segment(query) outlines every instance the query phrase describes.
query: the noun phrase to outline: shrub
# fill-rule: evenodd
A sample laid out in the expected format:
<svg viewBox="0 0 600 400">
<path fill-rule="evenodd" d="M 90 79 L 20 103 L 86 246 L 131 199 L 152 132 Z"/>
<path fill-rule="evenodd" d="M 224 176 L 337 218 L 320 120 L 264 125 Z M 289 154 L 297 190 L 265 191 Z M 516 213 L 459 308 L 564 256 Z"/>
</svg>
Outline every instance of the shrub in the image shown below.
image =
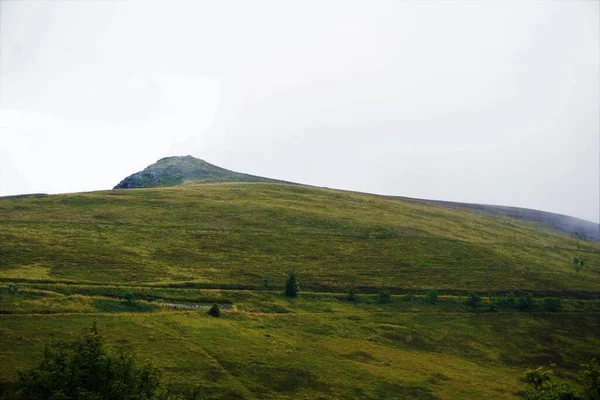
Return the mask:
<svg viewBox="0 0 600 400">
<path fill-rule="evenodd" d="M 132 291 L 126 291 L 123 296 L 125 300 L 128 304 L 131 304 L 135 302 L 136 298 Z"/>
<path fill-rule="evenodd" d="M 84 330 L 77 340 L 70 342 L 55 342 L 45 347 L 42 361 L 36 369 L 19 372 L 19 399 L 154 399 L 160 387 L 160 373 L 150 364 L 139 364 L 133 356 L 122 352 L 115 356 L 104 348 L 103 340 L 95 322 L 91 327 Z"/>
<path fill-rule="evenodd" d="M 498 297 L 494 295 L 489 295 L 489 299 L 488 308 L 489 311 L 494 312 L 498 310 L 499 308 L 499 304 Z"/>
<path fill-rule="evenodd" d="M 497 298 L 497 303 L 499 307 L 504 308 L 511 308 L 515 307 L 516 303 L 516 299 L 513 293 L 511 292 L 506 294 L 502 295 Z"/>
<path fill-rule="evenodd" d="M 559 297 L 548 297 L 550 298 L 545 298 L 543 303 L 544 307 L 547 311 L 556 311 L 562 307 L 562 299 Z"/>
<path fill-rule="evenodd" d="M 288 280 L 286 282 L 285 286 L 284 293 L 287 297 L 291 297 L 293 298 L 297 297 L 299 289 L 296 278 L 296 274 L 294 270 L 291 270 L 289 274 Z"/>
<path fill-rule="evenodd" d="M 389 290 L 385 289 L 384 289 L 379 292 L 379 303 L 389 303 L 391 300 L 391 294 Z"/>
<path fill-rule="evenodd" d="M 429 289 L 426 295 L 427 302 L 431 303 L 432 304 L 436 304 L 438 297 L 438 293 L 436 289 Z"/>
<path fill-rule="evenodd" d="M 412 293 L 407 293 L 403 298 L 403 300 L 413 302 L 415 302 L 415 295 Z"/>
<path fill-rule="evenodd" d="M 472 292 L 470 292 L 467 297 L 467 304 L 473 307 L 477 307 L 481 303 L 482 299 L 480 295 L 476 293 Z"/>
<path fill-rule="evenodd" d="M 208 311 L 208 314 L 211 316 L 216 317 L 220 317 L 221 313 L 219 308 L 217 304 L 213 304 Z"/>
<path fill-rule="evenodd" d="M 357 300 L 356 297 L 356 290 L 353 288 L 352 288 L 348 291 L 346 299 L 349 301 L 353 302 Z"/>
<path fill-rule="evenodd" d="M 529 293 L 519 297 L 517 302 L 517 306 L 519 309 L 523 311 L 532 310 L 534 305 L 534 301 L 532 295 Z"/>
</svg>

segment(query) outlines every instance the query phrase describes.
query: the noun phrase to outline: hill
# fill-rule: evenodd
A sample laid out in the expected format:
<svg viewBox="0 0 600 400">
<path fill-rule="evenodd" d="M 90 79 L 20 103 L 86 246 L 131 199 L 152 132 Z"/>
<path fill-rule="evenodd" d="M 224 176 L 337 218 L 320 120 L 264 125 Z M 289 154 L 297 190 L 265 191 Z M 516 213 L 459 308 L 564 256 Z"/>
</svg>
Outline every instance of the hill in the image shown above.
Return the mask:
<svg viewBox="0 0 600 400">
<path fill-rule="evenodd" d="M 579 238 L 587 240 L 600 241 L 600 224 L 585 220 L 565 215 L 524 208 L 493 205 L 453 202 L 435 200 L 413 199 L 413 200 L 450 207 L 468 209 L 490 213 L 495 215 L 521 219 L 534 222 L 539 223 L 546 227 L 567 233 Z"/>
<path fill-rule="evenodd" d="M 39 361 L 46 338 L 69 338 L 96 320 L 110 347 L 132 349 L 161 368 L 173 386 L 200 385 L 205 398 L 314 398 L 515 399 L 524 387 L 519 379 L 525 367 L 558 363 L 558 376 L 580 384 L 576 371 L 600 349 L 600 245 L 524 220 L 469 209 L 396 198 L 293 185 L 266 183 L 185 184 L 179 186 L 0 199 L 0 357 L 0 390 L 10 390 L 17 371 Z M 297 270 L 301 297 L 292 300 L 281 295 L 289 270 Z M 212 319 L 201 307 L 220 303 L 224 316 Z M 547 297 L 559 296 L 563 303 L 557 311 L 545 308 Z M 531 307 L 520 311 L 516 299 L 532 293 Z M 471 291 L 483 297 L 480 304 L 468 305 L 467 296 Z M 380 301 L 379 293 L 385 289 L 393 293 L 389 301 Z M 573 257 L 586 260 L 580 272 L 574 268 Z M 122 301 L 128 291 L 135 294 L 136 302 Z M 440 295 L 433 303 L 426 294 L 433 289 Z M 356 293 L 353 299 L 347 295 L 352 287 Z"/>
<path fill-rule="evenodd" d="M 124 189 L 158 187 L 173 186 L 189 182 L 204 183 L 231 182 L 284 182 L 270 179 L 231 171 L 211 164 L 188 155 L 189 156 L 180 156 L 166 157 L 147 167 L 142 171 L 133 174 L 127 177 L 114 187 L 114 189 Z"/>
</svg>

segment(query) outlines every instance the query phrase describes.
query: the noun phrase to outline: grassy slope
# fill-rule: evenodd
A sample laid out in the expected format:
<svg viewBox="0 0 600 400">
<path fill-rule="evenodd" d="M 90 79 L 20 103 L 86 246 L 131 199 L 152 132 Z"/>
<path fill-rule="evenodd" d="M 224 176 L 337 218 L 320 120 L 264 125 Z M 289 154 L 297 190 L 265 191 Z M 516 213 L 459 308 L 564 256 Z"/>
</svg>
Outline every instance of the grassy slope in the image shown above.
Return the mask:
<svg viewBox="0 0 600 400">
<path fill-rule="evenodd" d="M 486 290 L 519 289 L 600 291 L 600 244 L 580 241 L 521 221 L 489 216 L 480 213 L 365 195 L 286 185 L 256 184 L 218 184 L 177 188 L 98 192 L 82 194 L 0 200 L 0 277 L 65 279 L 78 281 L 151 282 L 194 281 L 208 283 L 260 286 L 264 277 L 282 281 L 289 269 L 296 268 L 301 273 L 303 286 L 345 288 L 351 285 L 398 288 L 436 288 Z M 578 274 L 571 265 L 573 256 L 583 256 L 587 266 Z"/>
<path fill-rule="evenodd" d="M 525 366 L 558 362 L 561 375 L 572 378 L 578 364 L 595 355 L 600 345 L 600 301 L 569 299 L 561 312 L 548 313 L 538 305 L 532 313 L 513 311 L 490 313 L 470 310 L 462 297 L 442 296 L 437 306 L 395 297 L 391 304 L 377 305 L 374 296 L 362 294 L 357 304 L 345 301 L 342 294 L 311 293 L 307 290 L 345 291 L 351 286 L 361 287 L 361 294 L 387 287 L 399 292 L 435 287 L 453 295 L 466 290 L 495 290 L 568 291 L 568 296 L 584 298 L 600 293 L 600 244 L 580 241 L 528 223 L 468 211 L 372 196 L 296 186 L 265 184 L 219 184 L 160 189 L 118 191 L 0 200 L 0 276 L 4 281 L 0 291 L 0 345 L 0 382 L 13 379 L 17 369 L 34 364 L 46 339 L 74 335 L 78 329 L 96 319 L 111 345 L 131 348 L 160 365 L 173 383 L 201 383 L 211 398 L 275 398 L 513 398 L 522 385 L 517 379 Z M 210 318 L 202 312 L 176 310 L 143 300 L 133 309 L 114 299 L 128 289 L 148 300 L 167 299 L 184 302 L 233 304 L 234 310 L 221 319 Z M 220 285 L 261 289 L 265 277 L 279 289 L 289 268 L 297 268 L 303 294 L 299 300 L 287 300 L 276 292 L 203 289 Z M 585 258 L 584 270 L 576 274 L 572 264 L 573 255 Z M 20 281 L 21 290 L 12 293 L 7 284 Z M 189 288 L 168 288 L 184 281 Z"/>
</svg>

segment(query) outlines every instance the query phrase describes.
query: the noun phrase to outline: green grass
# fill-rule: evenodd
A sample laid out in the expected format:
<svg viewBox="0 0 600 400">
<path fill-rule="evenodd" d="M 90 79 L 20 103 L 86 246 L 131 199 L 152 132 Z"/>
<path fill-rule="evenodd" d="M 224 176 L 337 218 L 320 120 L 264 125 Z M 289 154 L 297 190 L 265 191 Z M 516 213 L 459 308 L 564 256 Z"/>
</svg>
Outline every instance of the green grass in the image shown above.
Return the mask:
<svg viewBox="0 0 600 400">
<path fill-rule="evenodd" d="M 488 399 L 517 398 L 524 385 L 519 379 L 525 367 L 558 363 L 557 375 L 579 384 L 578 365 L 597 355 L 600 344 L 600 245 L 571 237 L 527 222 L 470 211 L 368 195 L 290 185 L 266 184 L 217 184 L 163 188 L 0 199 L 0 358 L 0 388 L 15 379 L 17 370 L 35 365 L 47 340 L 71 337 L 95 320 L 112 348 L 124 347 L 157 364 L 174 385 L 202 385 L 207 398 L 345 398 Z M 513 308 L 488 311 L 488 293 L 534 293 L 534 309 L 526 313 Z M 221 318 L 211 318 L 204 310 L 173 309 L 160 304 L 164 302 L 231 305 Z M 287 300 L 281 292 L 290 269 L 297 270 L 301 296 Z M 563 298 L 561 309 L 551 312 L 544 309 L 544 298 L 557 295 Z M 476 309 L 465 303 L 468 291 L 480 292 L 484 302 Z M 379 305 L 377 292 L 386 287 L 393 295 L 390 303 Z M 571 263 L 574 256 L 585 258 L 585 267 L 578 274 Z M 426 302 L 427 289 L 438 289 L 437 304 Z M 139 300 L 129 305 L 121 299 L 126 291 L 132 291 Z M 346 301 L 348 289 L 357 288 L 356 302 Z"/>
</svg>

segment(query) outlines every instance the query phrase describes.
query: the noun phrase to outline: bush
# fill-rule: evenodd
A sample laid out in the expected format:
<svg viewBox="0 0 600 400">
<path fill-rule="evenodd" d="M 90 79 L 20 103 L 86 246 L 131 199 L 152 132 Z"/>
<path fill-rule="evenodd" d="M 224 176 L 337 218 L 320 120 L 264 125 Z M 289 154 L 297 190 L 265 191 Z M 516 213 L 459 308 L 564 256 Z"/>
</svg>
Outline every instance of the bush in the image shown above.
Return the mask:
<svg viewBox="0 0 600 400">
<path fill-rule="evenodd" d="M 499 301 L 497 296 L 493 295 L 489 295 L 489 299 L 488 308 L 489 311 L 494 312 L 498 310 L 499 308 Z"/>
<path fill-rule="evenodd" d="M 432 289 L 428 291 L 426 295 L 427 302 L 431 303 L 432 304 L 436 304 L 438 297 L 438 293 L 436 289 Z"/>
<path fill-rule="evenodd" d="M 481 296 L 479 294 L 472 292 L 470 292 L 467 297 L 467 304 L 473 307 L 475 307 L 479 306 L 482 300 Z"/>
<path fill-rule="evenodd" d="M 136 300 L 136 298 L 132 291 L 126 291 L 123 296 L 125 301 L 129 304 L 131 304 L 135 302 Z"/>
<path fill-rule="evenodd" d="M 562 299 L 559 297 L 548 297 L 550 298 L 545 298 L 543 303 L 544 307 L 547 311 L 556 311 L 562 307 Z"/>
<path fill-rule="evenodd" d="M 497 298 L 497 303 L 499 307 L 504 308 L 511 308 L 515 307 L 516 303 L 516 299 L 513 293 L 511 292 L 506 294 L 505 294 Z"/>
<path fill-rule="evenodd" d="M 403 298 L 404 302 L 405 301 L 415 302 L 416 299 L 414 294 L 412 293 L 407 293 Z"/>
<path fill-rule="evenodd" d="M 66 400 L 85 399 L 155 399 L 160 387 L 160 373 L 150 364 L 139 364 L 132 355 L 122 352 L 117 355 L 110 354 L 104 347 L 103 340 L 98 330 L 95 322 L 90 328 L 86 328 L 76 340 L 70 343 L 64 342 L 55 342 L 45 347 L 42 361 L 36 369 L 19 372 L 19 392 L 17 399 L 62 399 Z"/>
<path fill-rule="evenodd" d="M 529 293 L 519 297 L 517 302 L 517 306 L 520 310 L 525 311 L 532 310 L 534 305 L 534 301 L 532 295 Z"/>
<path fill-rule="evenodd" d="M 379 292 L 379 303 L 387 303 L 391 302 L 391 294 L 389 290 L 385 289 L 384 289 Z"/>
<path fill-rule="evenodd" d="M 284 292 L 285 296 L 294 298 L 297 297 L 299 289 L 296 278 L 296 274 L 294 270 L 292 270 L 289 274 L 288 280 L 286 282 Z"/>
<path fill-rule="evenodd" d="M 353 288 L 352 288 L 348 291 L 346 299 L 349 301 L 353 302 L 357 300 L 356 297 L 356 290 Z"/>
<path fill-rule="evenodd" d="M 216 317 L 220 317 L 221 313 L 219 308 L 217 304 L 213 304 L 208 311 L 208 314 L 211 316 Z"/>
</svg>

